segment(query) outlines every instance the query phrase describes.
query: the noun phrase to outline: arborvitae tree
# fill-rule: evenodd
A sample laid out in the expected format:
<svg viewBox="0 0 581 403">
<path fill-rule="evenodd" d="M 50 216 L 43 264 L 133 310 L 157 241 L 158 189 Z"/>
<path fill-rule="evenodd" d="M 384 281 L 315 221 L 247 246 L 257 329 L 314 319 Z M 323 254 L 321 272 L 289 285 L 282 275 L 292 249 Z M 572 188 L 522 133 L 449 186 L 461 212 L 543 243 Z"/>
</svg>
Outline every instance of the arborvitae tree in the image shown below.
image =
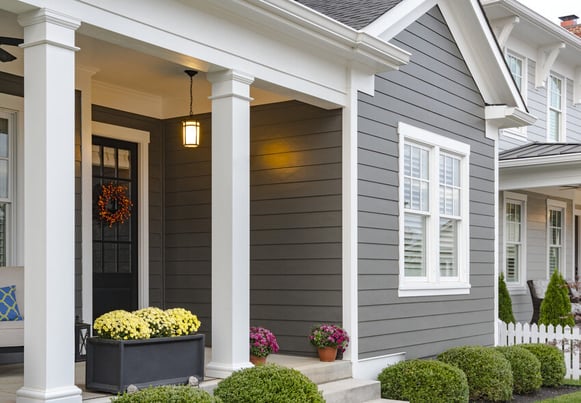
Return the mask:
<svg viewBox="0 0 581 403">
<path fill-rule="evenodd" d="M 548 285 L 540 310 L 539 324 L 543 324 L 547 325 L 551 324 L 555 326 L 560 325 L 573 327 L 575 324 L 573 316 L 571 312 L 571 305 L 568 293 L 567 285 L 565 281 L 557 270 L 555 270 Z"/>
<path fill-rule="evenodd" d="M 499 280 L 499 319 L 506 323 L 515 323 L 515 319 L 513 314 L 512 305 L 512 301 L 506 284 L 504 280 L 504 275 L 505 274 L 501 273 L 498 282 Z"/>
</svg>

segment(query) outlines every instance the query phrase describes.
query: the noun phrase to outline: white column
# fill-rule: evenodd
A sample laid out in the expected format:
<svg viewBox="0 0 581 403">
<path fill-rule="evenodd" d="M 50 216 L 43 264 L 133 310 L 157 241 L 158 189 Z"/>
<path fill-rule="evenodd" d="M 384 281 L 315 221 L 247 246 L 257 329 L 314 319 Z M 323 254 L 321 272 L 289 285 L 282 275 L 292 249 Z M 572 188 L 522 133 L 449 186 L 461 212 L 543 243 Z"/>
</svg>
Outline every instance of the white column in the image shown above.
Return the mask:
<svg viewBox="0 0 581 403">
<path fill-rule="evenodd" d="M 249 362 L 249 226 L 249 202 L 250 198 L 249 179 L 249 143 L 250 139 L 249 120 L 250 115 L 249 106 L 250 101 L 249 90 L 253 77 L 229 70 L 208 73 L 208 79 L 212 84 L 212 177 L 212 360 L 206 367 L 208 376 L 223 378 L 229 376 L 232 371 L 251 366 Z"/>
<path fill-rule="evenodd" d="M 81 22 L 49 10 L 41 9 L 19 16 L 18 21 L 24 28 L 25 125 L 24 142 L 25 191 L 24 209 L 25 229 L 25 249 L 24 253 L 25 283 L 24 386 L 17 391 L 17 403 L 46 402 L 82 402 L 81 391 L 75 386 L 74 361 L 74 127 L 75 33 Z"/>
</svg>

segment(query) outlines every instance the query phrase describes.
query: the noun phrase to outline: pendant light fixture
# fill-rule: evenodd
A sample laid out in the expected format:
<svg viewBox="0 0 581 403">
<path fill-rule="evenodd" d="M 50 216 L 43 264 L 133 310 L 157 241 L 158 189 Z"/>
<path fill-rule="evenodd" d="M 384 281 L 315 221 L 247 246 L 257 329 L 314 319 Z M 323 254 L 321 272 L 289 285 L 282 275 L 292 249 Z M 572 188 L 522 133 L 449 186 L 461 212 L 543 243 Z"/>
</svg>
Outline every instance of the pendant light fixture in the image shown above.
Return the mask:
<svg viewBox="0 0 581 403">
<path fill-rule="evenodd" d="M 183 147 L 198 147 L 200 138 L 200 125 L 199 121 L 195 120 L 193 116 L 193 94 L 192 90 L 193 82 L 193 78 L 198 72 L 194 70 L 185 70 L 185 73 L 189 76 L 190 80 L 190 104 L 189 117 L 182 122 L 183 130 Z"/>
</svg>

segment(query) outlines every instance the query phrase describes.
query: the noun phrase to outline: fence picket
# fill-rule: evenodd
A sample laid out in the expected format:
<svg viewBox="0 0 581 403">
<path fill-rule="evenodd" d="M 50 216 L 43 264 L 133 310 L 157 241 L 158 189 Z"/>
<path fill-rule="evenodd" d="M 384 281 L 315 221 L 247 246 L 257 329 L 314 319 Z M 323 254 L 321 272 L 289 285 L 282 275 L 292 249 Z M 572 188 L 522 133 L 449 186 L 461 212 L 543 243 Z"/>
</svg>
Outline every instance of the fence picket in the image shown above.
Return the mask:
<svg viewBox="0 0 581 403">
<path fill-rule="evenodd" d="M 566 327 L 549 325 L 549 326 L 525 323 L 507 324 L 499 320 L 499 346 L 506 346 L 531 343 L 536 343 L 551 344 L 557 346 L 563 353 L 564 358 L 567 370 L 566 377 L 572 379 L 579 380 L 581 376 L 580 364 L 581 356 L 580 350 L 581 342 L 581 330 L 577 327 L 572 328 Z"/>
</svg>

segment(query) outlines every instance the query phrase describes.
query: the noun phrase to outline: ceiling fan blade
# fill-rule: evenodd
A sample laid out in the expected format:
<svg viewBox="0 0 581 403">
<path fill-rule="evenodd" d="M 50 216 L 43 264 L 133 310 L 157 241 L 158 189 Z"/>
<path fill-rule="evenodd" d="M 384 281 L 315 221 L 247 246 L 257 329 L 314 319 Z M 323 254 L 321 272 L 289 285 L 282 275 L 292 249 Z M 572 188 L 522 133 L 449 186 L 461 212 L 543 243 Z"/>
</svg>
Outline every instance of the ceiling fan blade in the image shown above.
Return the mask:
<svg viewBox="0 0 581 403">
<path fill-rule="evenodd" d="M 0 62 L 8 62 L 12 61 L 16 59 L 16 57 L 11 54 L 3 49 L 0 48 Z"/>
<path fill-rule="evenodd" d="M 23 43 L 23 39 L 18 38 L 6 37 L 0 37 L 0 44 L 2 44 L 12 46 L 17 46 Z"/>
</svg>

